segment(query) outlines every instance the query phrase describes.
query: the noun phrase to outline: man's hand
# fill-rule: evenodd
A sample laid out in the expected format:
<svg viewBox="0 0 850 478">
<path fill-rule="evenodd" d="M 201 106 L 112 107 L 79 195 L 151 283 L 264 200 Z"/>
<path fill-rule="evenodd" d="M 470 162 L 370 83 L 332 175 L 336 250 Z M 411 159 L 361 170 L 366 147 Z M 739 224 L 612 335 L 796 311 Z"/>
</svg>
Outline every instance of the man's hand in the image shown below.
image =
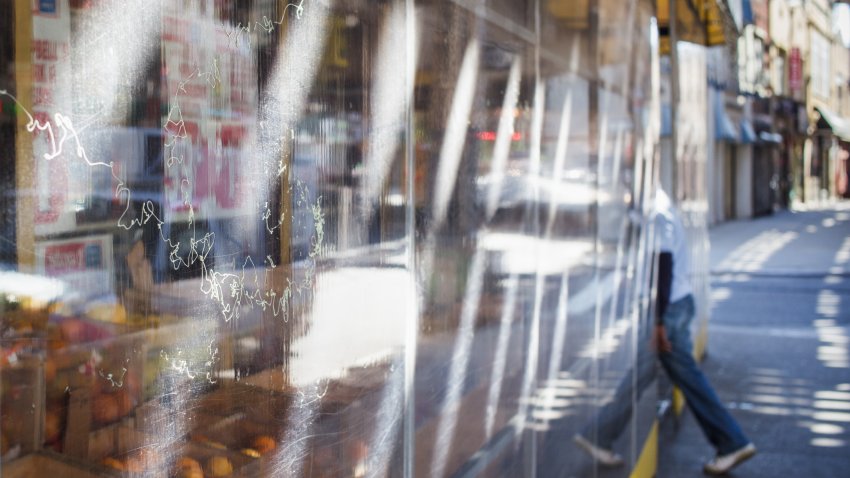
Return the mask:
<svg viewBox="0 0 850 478">
<path fill-rule="evenodd" d="M 656 325 L 654 333 L 652 339 L 652 343 L 653 347 L 657 353 L 668 353 L 672 352 L 672 345 L 668 338 L 665 327 L 662 325 Z"/>
</svg>

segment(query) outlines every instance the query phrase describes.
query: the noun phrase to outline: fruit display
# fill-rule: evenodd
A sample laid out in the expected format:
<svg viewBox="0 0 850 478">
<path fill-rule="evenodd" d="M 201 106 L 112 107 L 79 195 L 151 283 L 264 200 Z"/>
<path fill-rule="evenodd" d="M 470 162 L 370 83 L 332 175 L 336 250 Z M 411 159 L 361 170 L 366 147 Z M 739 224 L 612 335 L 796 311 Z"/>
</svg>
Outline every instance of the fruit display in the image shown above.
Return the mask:
<svg viewBox="0 0 850 478">
<path fill-rule="evenodd" d="M 233 451 L 252 458 L 260 458 L 272 454 L 276 449 L 278 444 L 274 436 L 275 431 L 270 425 L 247 419 L 242 415 L 238 414 L 239 420 L 224 419 L 190 435 L 192 441 L 213 449 Z"/>
<path fill-rule="evenodd" d="M 118 419 L 119 415 L 119 410 L 117 402 L 114 395 L 110 394 L 102 394 L 95 397 L 92 401 L 92 416 L 97 424 L 106 424 L 111 423 Z"/>
<path fill-rule="evenodd" d="M 128 315 L 124 306 L 119 303 L 95 303 L 87 307 L 86 314 L 87 317 L 93 320 L 104 322 L 119 324 L 124 324 L 128 323 Z"/>
<path fill-rule="evenodd" d="M 233 465 L 229 459 L 223 456 L 218 455 L 210 458 L 208 460 L 205 468 L 208 475 L 212 477 L 218 478 L 231 476 L 234 470 Z"/>
<path fill-rule="evenodd" d="M 105 457 L 100 460 L 100 465 L 106 468 L 125 472 L 155 474 L 159 473 L 165 469 L 165 461 L 159 452 L 148 446 L 149 447 L 137 447 L 122 453 L 115 453 Z"/>
<path fill-rule="evenodd" d="M 122 471 L 126 470 L 126 464 L 121 460 L 112 457 L 108 457 L 103 459 L 101 463 L 108 468 L 111 468 L 117 470 Z"/>
<path fill-rule="evenodd" d="M 256 476 L 262 476 L 250 458 L 229 451 L 212 449 L 191 442 L 187 442 L 178 450 L 169 469 L 169 475 L 178 478 L 214 478 Z"/>
<path fill-rule="evenodd" d="M 60 412 L 54 409 L 50 409 L 45 413 L 44 430 L 44 444 L 52 444 L 59 440 L 63 427 L 63 420 Z"/>
<path fill-rule="evenodd" d="M 41 299 L 0 292 L 0 320 L 2 336 L 6 338 L 16 336 L 20 337 L 29 336 L 35 336 L 45 333 L 49 312 L 57 307 L 54 301 L 46 302 Z"/>
<path fill-rule="evenodd" d="M 176 478 L 204 478 L 203 470 L 201 464 L 197 461 L 189 457 L 184 456 L 178 459 L 174 469 L 174 474 Z"/>
<path fill-rule="evenodd" d="M 239 451 L 243 454 L 252 458 L 260 458 L 261 456 L 260 452 L 254 449 L 250 448 L 244 448 Z"/>
<path fill-rule="evenodd" d="M 167 476 L 197 478 L 267 476 L 281 445 L 282 431 L 298 395 L 285 385 L 288 379 L 279 367 L 261 367 L 271 359 L 239 362 L 254 368 L 248 380 L 216 377 L 218 369 L 235 364 L 219 364 L 221 353 L 246 336 L 246 343 L 255 343 L 258 329 L 226 330 L 223 334 L 215 321 L 199 321 L 151 309 L 141 314 L 137 307 L 108 301 L 84 306 L 65 303 L 52 305 L 36 313 L 28 309 L 30 320 L 19 314 L 3 322 L 10 337 L 0 342 L 3 380 L 1 407 L 3 415 L 0 443 L 4 468 L 8 461 L 57 459 L 80 472 L 61 476 Z M 304 451 L 311 470 L 338 468 L 340 454 L 335 443 L 317 440 Z M 328 387 L 329 395 L 348 396 L 335 384 Z M 244 317 L 240 324 L 255 328 L 258 318 Z M 257 359 L 243 350 L 233 355 L 239 360 Z M 33 403 L 40 416 L 22 412 L 32 410 Z M 200 341 L 186 341 L 195 337 L 213 337 Z M 256 381 L 264 382 L 265 388 L 251 383 Z M 316 433 L 329 435 L 320 427 Z"/>
<path fill-rule="evenodd" d="M 251 443 L 252 449 L 256 450 L 260 455 L 264 455 L 272 451 L 276 448 L 276 442 L 271 436 L 267 435 L 259 435 L 253 439 Z"/>
</svg>

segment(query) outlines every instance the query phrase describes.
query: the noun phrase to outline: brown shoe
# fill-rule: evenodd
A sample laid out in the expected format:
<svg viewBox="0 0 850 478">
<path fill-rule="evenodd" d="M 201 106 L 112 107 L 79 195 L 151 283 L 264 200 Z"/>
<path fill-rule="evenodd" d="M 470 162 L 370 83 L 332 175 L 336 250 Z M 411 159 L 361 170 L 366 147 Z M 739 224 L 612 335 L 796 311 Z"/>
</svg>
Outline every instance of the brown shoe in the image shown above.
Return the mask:
<svg viewBox="0 0 850 478">
<path fill-rule="evenodd" d="M 595 445 L 580 434 L 576 434 L 574 437 L 574 442 L 594 459 L 599 464 L 606 467 L 618 467 L 623 466 L 624 462 L 621 456 L 613 451 L 602 448 Z"/>
</svg>

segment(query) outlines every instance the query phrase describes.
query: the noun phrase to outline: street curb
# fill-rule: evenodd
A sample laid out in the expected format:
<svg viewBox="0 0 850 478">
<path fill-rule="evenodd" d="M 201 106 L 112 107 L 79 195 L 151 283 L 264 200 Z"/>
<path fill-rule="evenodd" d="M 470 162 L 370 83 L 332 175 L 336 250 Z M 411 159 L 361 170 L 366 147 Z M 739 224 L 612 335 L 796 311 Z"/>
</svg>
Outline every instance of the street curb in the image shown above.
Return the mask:
<svg viewBox="0 0 850 478">
<path fill-rule="evenodd" d="M 850 270 L 841 270 L 840 272 L 820 271 L 781 270 L 769 271 L 749 271 L 727 270 L 712 270 L 709 275 L 713 277 L 719 276 L 734 275 L 740 275 L 752 277 L 787 278 L 814 278 L 837 277 L 850 277 Z"/>
</svg>

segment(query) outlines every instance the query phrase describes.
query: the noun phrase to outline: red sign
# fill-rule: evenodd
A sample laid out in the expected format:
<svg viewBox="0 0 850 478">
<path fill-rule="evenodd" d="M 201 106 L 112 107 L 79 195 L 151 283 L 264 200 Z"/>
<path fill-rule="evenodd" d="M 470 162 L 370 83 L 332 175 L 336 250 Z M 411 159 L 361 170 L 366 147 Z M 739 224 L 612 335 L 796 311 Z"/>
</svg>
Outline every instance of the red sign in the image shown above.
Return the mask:
<svg viewBox="0 0 850 478">
<path fill-rule="evenodd" d="M 482 131 L 477 133 L 476 132 L 476 136 L 479 140 L 486 141 L 495 141 L 497 137 L 496 131 Z M 521 140 L 522 136 L 520 132 L 514 132 L 511 136 L 511 141 L 517 141 Z"/>
<path fill-rule="evenodd" d="M 802 60 L 799 48 L 793 47 L 790 52 L 789 65 L 789 88 L 793 94 L 802 90 Z"/>
<path fill-rule="evenodd" d="M 111 233 L 81 238 L 53 241 L 36 241 L 37 272 L 47 277 L 61 280 L 68 291 L 73 291 L 82 297 L 97 296 L 112 293 L 113 288 L 112 243 L 113 239 Z"/>
<path fill-rule="evenodd" d="M 52 274 L 80 271 L 85 270 L 85 243 L 68 243 L 54 246 L 48 246 L 45 251 L 45 273 Z"/>
<path fill-rule="evenodd" d="M 43 243 L 44 272 L 50 275 L 64 274 L 83 271 L 98 270 L 104 268 L 104 238 L 96 237 L 92 239 L 85 239 L 78 241 L 65 241 L 54 243 Z"/>
</svg>

